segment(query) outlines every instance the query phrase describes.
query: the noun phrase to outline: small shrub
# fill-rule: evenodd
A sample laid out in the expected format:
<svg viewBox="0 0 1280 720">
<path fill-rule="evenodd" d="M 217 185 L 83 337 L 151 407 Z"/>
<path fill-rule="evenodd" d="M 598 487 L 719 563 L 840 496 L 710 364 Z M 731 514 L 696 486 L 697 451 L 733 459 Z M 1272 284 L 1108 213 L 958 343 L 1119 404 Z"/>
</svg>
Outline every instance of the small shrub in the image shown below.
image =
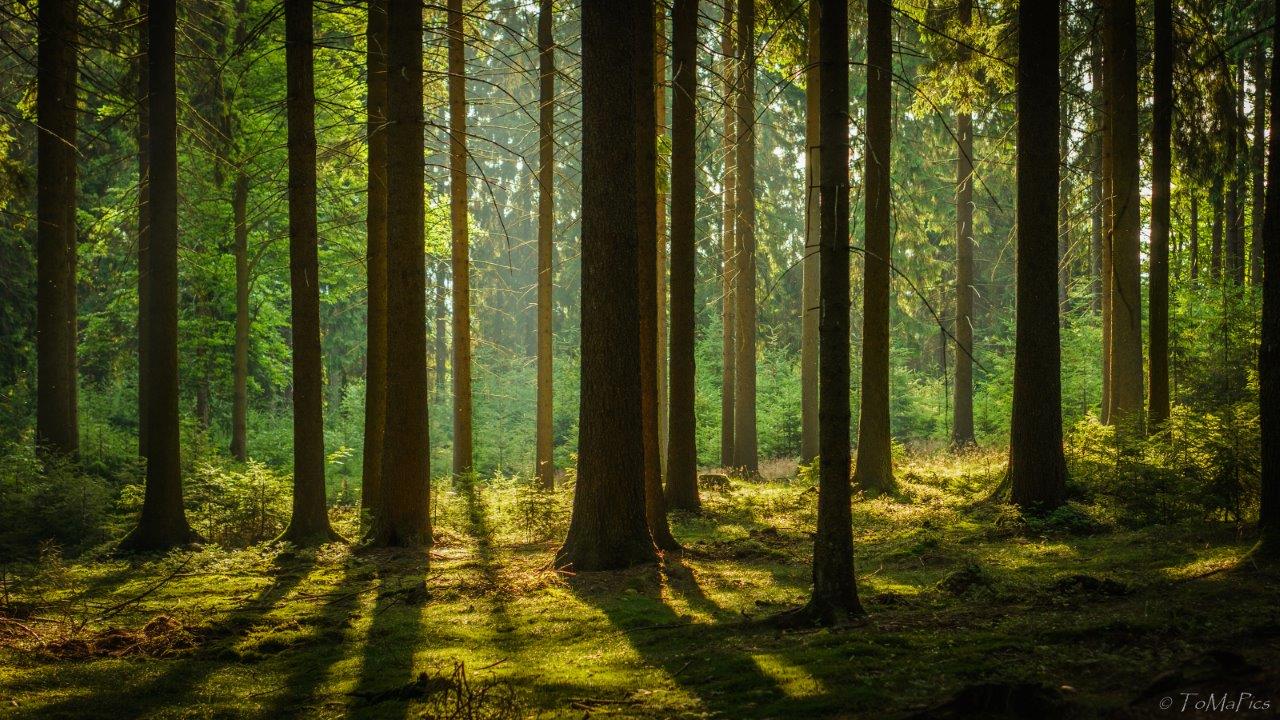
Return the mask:
<svg viewBox="0 0 1280 720">
<path fill-rule="evenodd" d="M 111 503 L 109 486 L 101 478 L 83 472 L 77 464 L 65 459 L 39 459 L 31 443 L 11 444 L 0 451 L 0 557 L 33 557 L 42 541 L 52 541 L 69 550 L 83 549 L 104 540 L 108 533 Z"/>
</svg>

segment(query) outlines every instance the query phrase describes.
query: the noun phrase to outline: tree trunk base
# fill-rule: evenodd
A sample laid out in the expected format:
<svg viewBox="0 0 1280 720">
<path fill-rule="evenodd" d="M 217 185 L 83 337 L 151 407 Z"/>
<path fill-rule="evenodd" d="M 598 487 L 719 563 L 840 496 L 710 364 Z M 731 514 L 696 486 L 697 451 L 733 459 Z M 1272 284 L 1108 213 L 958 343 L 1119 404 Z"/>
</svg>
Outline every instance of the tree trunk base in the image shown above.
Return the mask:
<svg viewBox="0 0 1280 720">
<path fill-rule="evenodd" d="M 282 534 L 273 540 L 273 543 L 289 543 L 299 548 L 310 547 L 316 547 L 331 543 L 348 543 L 348 541 L 326 523 L 324 528 L 298 528 L 291 523 Z"/>
<path fill-rule="evenodd" d="M 200 534 L 190 527 L 159 528 L 147 527 L 140 523 L 117 546 L 116 552 L 123 555 L 141 553 L 163 552 L 168 550 L 202 544 L 207 542 Z"/>
<path fill-rule="evenodd" d="M 806 605 L 779 613 L 761 621 L 765 625 L 782 630 L 796 630 L 823 627 L 836 627 L 856 625 L 865 621 L 866 614 L 857 598 L 853 597 L 839 602 L 832 598 L 812 599 Z"/>
</svg>

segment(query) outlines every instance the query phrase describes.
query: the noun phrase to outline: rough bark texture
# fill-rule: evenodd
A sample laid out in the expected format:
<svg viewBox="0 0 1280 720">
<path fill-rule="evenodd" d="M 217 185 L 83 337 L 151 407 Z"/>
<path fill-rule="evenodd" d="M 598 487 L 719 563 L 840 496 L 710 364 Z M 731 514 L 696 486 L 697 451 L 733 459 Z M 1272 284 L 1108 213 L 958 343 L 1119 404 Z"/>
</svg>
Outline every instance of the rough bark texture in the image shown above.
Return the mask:
<svg viewBox="0 0 1280 720">
<path fill-rule="evenodd" d="M 1059 320 L 1056 298 L 1057 258 L 1055 223 L 1059 169 L 1057 154 L 1059 127 L 1059 73 L 1058 0 L 1021 3 L 1018 10 L 1017 135 L 1016 181 L 1017 185 L 1017 239 L 1016 340 L 1009 470 L 1012 502 L 1027 512 L 1042 512 L 1060 506 L 1065 498 L 1066 467 L 1062 449 Z"/>
<path fill-rule="evenodd" d="M 149 135 L 150 177 L 149 189 L 150 229 L 148 241 L 148 324 L 143 330 L 143 342 L 147 344 L 147 407 L 142 422 L 146 425 L 147 449 L 146 479 L 143 506 L 137 527 L 120 543 L 123 551 L 165 550 L 200 540 L 186 519 L 183 503 L 179 440 L 177 325 L 177 256 L 178 236 L 177 213 L 177 107 L 175 62 L 176 9 L 171 3 L 157 3 L 149 9 L 148 24 Z"/>
<path fill-rule="evenodd" d="M 387 0 L 370 0 L 368 12 L 366 67 L 367 71 L 367 106 L 366 129 L 368 148 L 367 168 L 366 259 L 367 288 L 365 421 L 364 425 L 361 510 L 372 515 L 381 509 L 382 449 L 385 431 L 387 386 L 387 212 L 387 32 Z"/>
<path fill-rule="evenodd" d="M 36 328 L 37 374 L 36 439 L 38 448 L 51 456 L 73 456 L 79 451 L 76 402 L 76 283 L 77 87 L 77 59 L 78 25 L 76 0 L 51 0 L 40 4 L 38 11 L 37 119 L 38 131 L 37 188 L 37 324 Z"/>
<path fill-rule="evenodd" d="M 738 76 L 736 166 L 737 195 L 736 202 L 735 354 L 734 465 L 750 475 L 758 471 L 758 453 L 756 391 L 756 354 L 755 179 L 755 84 L 756 64 L 755 33 L 755 0 L 740 0 L 737 21 L 737 46 L 741 56 Z"/>
<path fill-rule="evenodd" d="M 644 476 L 646 516 L 653 542 L 662 550 L 674 550 L 679 548 L 669 529 L 662 483 L 662 461 L 659 426 L 657 280 L 656 162 L 657 158 L 655 104 L 655 9 L 653 0 L 635 0 L 641 13 L 634 28 L 635 56 L 640 59 L 635 85 L 636 121 L 636 184 L 637 272 L 642 421 L 640 427 L 644 451 Z"/>
<path fill-rule="evenodd" d="M 734 26 L 735 0 L 725 0 L 721 50 L 725 61 L 722 70 L 724 103 L 723 140 L 724 170 L 722 181 L 723 204 L 722 213 L 722 356 L 721 398 L 721 466 L 732 467 L 734 460 L 734 418 L 736 374 L 735 331 L 735 303 L 737 235 L 736 221 L 737 211 L 737 180 L 735 144 L 737 139 L 736 106 L 737 82 L 735 30 Z"/>
<path fill-rule="evenodd" d="M 819 42 L 821 10 L 811 3 L 808 15 L 807 40 L 807 67 L 805 73 L 805 142 L 806 146 L 805 183 L 806 202 L 804 255 L 802 261 L 802 287 L 800 312 L 802 321 L 801 350 L 801 463 L 810 463 L 819 456 L 819 397 L 820 232 L 819 208 L 821 203 L 819 183 L 821 155 L 820 150 L 820 61 Z"/>
<path fill-rule="evenodd" d="M 453 474 L 460 475 L 471 472 L 473 465 L 470 305 L 467 182 L 467 141 L 464 55 L 465 51 L 464 18 L 461 0 L 448 0 L 448 82 L 450 157 L 450 194 L 453 330 L 453 371 L 454 391 L 453 414 Z"/>
<path fill-rule="evenodd" d="M 1112 115 L 1114 111 L 1112 75 L 1115 63 L 1114 53 L 1110 49 L 1108 37 L 1108 0 L 1097 0 L 1099 15 L 1099 34 L 1103 36 L 1101 53 L 1102 107 L 1100 126 L 1102 138 L 1102 150 L 1103 230 L 1101 264 L 1102 324 L 1102 376 L 1101 421 L 1105 424 L 1110 424 L 1112 403 L 1111 380 L 1111 345 L 1113 306 L 1113 220 L 1115 201 L 1114 174 L 1114 153 L 1112 131 Z"/>
<path fill-rule="evenodd" d="M 433 543 L 429 511 L 429 451 L 425 322 L 424 182 L 422 8 L 418 3 L 389 2 L 387 57 L 387 237 L 387 326 L 396 330 L 387 334 L 387 385 L 386 422 L 382 451 L 381 511 L 375 517 L 371 542 L 383 546 L 427 546 Z"/>
<path fill-rule="evenodd" d="M 639 56 L 633 30 L 645 22 L 637 13 L 653 14 L 651 2 L 628 5 L 621 23 L 617 6 L 607 0 L 584 0 L 582 7 L 582 260 L 581 363 L 579 465 L 570 527 L 564 544 L 556 554 L 555 564 L 578 572 L 617 569 L 657 559 L 646 521 L 644 473 L 645 451 L 642 433 L 640 335 L 638 264 L 639 231 L 634 223 L 617 222 L 617 208 L 637 208 L 637 84 L 642 64 L 652 65 L 652 55 Z M 651 104 L 642 115 L 652 118 Z"/>
<path fill-rule="evenodd" d="M 1102 60 L 1099 34 L 1096 30 L 1090 34 L 1090 76 L 1092 84 L 1091 97 L 1093 110 L 1090 143 L 1090 195 L 1091 219 L 1090 268 L 1091 308 L 1094 313 L 1102 313 L 1102 281 L 1104 214 L 1103 136 L 1105 132 L 1102 104 Z"/>
<path fill-rule="evenodd" d="M 1169 321 L 1169 253 L 1173 43 L 1172 20 L 1172 0 L 1155 0 L 1154 73 L 1152 136 L 1152 162 L 1151 223 L 1149 281 L 1149 342 L 1150 392 L 1148 404 L 1151 426 L 1156 427 L 1168 420 L 1170 409 L 1168 339 Z"/>
<path fill-rule="evenodd" d="M 967 109 L 956 114 L 957 154 L 956 225 L 957 262 L 956 267 L 956 309 L 955 336 L 957 343 L 955 355 L 955 380 L 951 445 L 956 449 L 971 447 L 976 443 L 973 413 L 973 379 L 972 375 L 974 271 L 973 204 L 973 152 L 972 115 Z M 966 26 L 971 23 L 972 0 L 961 0 L 959 7 L 959 22 Z M 960 47 L 961 57 L 968 57 L 968 48 Z"/>
<path fill-rule="evenodd" d="M 1141 434 L 1144 426 L 1143 409 L 1144 402 L 1141 283 L 1140 278 L 1140 194 L 1139 158 L 1137 30 L 1135 0 L 1109 0 L 1108 40 L 1114 59 L 1111 126 L 1114 160 L 1114 202 L 1112 222 L 1112 327 L 1110 339 L 1111 373 L 1111 420 L 1122 433 Z"/>
<path fill-rule="evenodd" d="M 662 476 L 666 477 L 666 468 L 669 431 L 669 403 L 667 366 L 668 348 L 667 297 L 668 231 L 667 220 L 667 194 L 663 190 L 664 184 L 660 175 L 656 187 L 655 218 L 656 224 L 655 281 L 656 325 L 658 451 Z M 666 80 L 667 68 L 666 55 L 670 48 L 666 37 L 665 4 L 655 3 L 655 31 L 654 35 L 655 81 L 654 111 L 656 136 L 661 139 L 668 131 L 667 124 Z M 656 161 L 657 173 L 670 172 L 669 162 L 664 166 L 660 153 Z"/>
<path fill-rule="evenodd" d="M 287 85 L 289 245 L 291 297 L 293 434 L 294 448 L 292 516 L 281 538 L 299 545 L 311 545 L 334 539 L 326 509 L 323 419 L 323 374 L 319 314 L 318 243 L 316 212 L 316 155 L 312 3 L 308 0 L 292 0 L 285 5 Z"/>
<path fill-rule="evenodd" d="M 1260 286 L 1262 282 L 1263 238 L 1262 229 L 1265 213 L 1266 137 L 1267 78 L 1265 72 L 1265 44 L 1260 41 L 1255 46 L 1252 56 L 1252 76 L 1254 84 L 1253 109 L 1253 133 L 1250 158 L 1252 181 L 1252 209 L 1251 244 L 1249 278 L 1253 285 Z M 1260 13 L 1266 4 L 1259 4 Z"/>
<path fill-rule="evenodd" d="M 697 482 L 695 395 L 695 339 L 696 321 L 695 294 L 696 272 L 695 200 L 697 171 L 696 144 L 696 104 L 697 0 L 675 0 L 672 18 L 672 70 L 673 76 L 671 182 L 671 247 L 670 390 L 667 456 L 666 497 L 669 507 L 692 511 L 700 510 Z"/>
<path fill-rule="evenodd" d="M 554 485 L 555 469 L 553 453 L 553 281 L 555 68 L 552 0 L 540 0 L 538 24 L 539 66 L 539 146 L 537 342 L 536 473 L 540 487 L 549 491 Z"/>
<path fill-rule="evenodd" d="M 865 172 L 864 225 L 865 229 L 863 325 L 859 435 L 854 483 L 865 492 L 875 494 L 893 491 L 895 485 L 892 466 L 889 406 L 889 329 L 891 240 L 890 217 L 890 150 L 892 123 L 892 0 L 868 0 L 866 147 L 864 152 Z"/>
<path fill-rule="evenodd" d="M 1266 204 L 1262 236 L 1264 244 L 1261 339 L 1259 354 L 1259 397 L 1261 432 L 1261 486 L 1260 525 L 1264 549 L 1273 555 L 1280 553 L 1280 134 L 1272 132 L 1268 142 Z M 1269 110 L 1271 127 L 1276 128 L 1280 119 L 1280 31 L 1273 31 L 1273 51 L 1271 67 Z"/>
<path fill-rule="evenodd" d="M 138 123 L 137 127 L 139 192 L 138 201 L 137 292 L 138 302 L 137 328 L 138 334 L 138 455 L 144 458 L 147 454 L 146 429 L 148 376 L 147 345 L 145 333 L 149 323 L 148 305 L 150 212 L 149 195 L 150 166 L 149 149 L 149 113 L 148 24 L 145 20 L 148 15 L 148 0 L 138 0 L 138 14 L 143 20 L 139 26 L 137 69 L 137 79 Z"/>
</svg>

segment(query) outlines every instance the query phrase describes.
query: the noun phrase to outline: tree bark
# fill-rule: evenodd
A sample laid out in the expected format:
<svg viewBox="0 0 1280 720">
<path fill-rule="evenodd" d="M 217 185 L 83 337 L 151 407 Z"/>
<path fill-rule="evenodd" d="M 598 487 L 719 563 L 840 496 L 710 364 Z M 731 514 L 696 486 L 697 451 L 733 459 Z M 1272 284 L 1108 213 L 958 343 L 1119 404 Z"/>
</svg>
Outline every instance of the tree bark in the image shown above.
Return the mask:
<svg viewBox="0 0 1280 720">
<path fill-rule="evenodd" d="M 1012 502 L 1026 512 L 1043 512 L 1061 505 L 1065 498 L 1066 467 L 1062 448 L 1059 315 L 1055 291 L 1058 261 L 1054 230 L 1059 176 L 1058 154 L 1060 73 L 1059 69 L 1058 0 L 1019 3 L 1018 18 L 1016 209 L 1017 259 L 1015 364 L 1010 444 L 1009 479 Z"/>
<path fill-rule="evenodd" d="M 805 167 L 805 195 L 806 199 L 805 238 L 802 261 L 801 319 L 802 323 L 801 350 L 801 463 L 812 463 L 819 455 L 819 391 L 820 241 L 820 148 L 820 20 L 822 13 L 816 4 L 811 4 L 808 12 L 807 43 L 807 65 L 805 73 L 805 141 L 807 153 Z M 847 19 L 847 1 L 844 11 Z"/>
<path fill-rule="evenodd" d="M 669 434 L 669 385 L 667 371 L 668 344 L 667 269 L 668 259 L 667 194 L 663 189 L 665 183 L 658 182 L 656 188 L 656 250 L 655 267 L 657 387 L 657 407 L 658 441 L 661 474 L 665 479 Z M 670 49 L 666 37 L 665 5 L 655 2 L 655 98 L 654 109 L 656 134 L 660 138 L 667 132 L 666 121 L 667 108 L 666 97 L 666 54 Z M 660 151 L 656 162 L 657 172 L 664 172 Z M 668 163 L 665 170 L 671 171 Z"/>
<path fill-rule="evenodd" d="M 736 166 L 736 224 L 735 346 L 734 465 L 750 475 L 758 471 L 756 387 L 756 305 L 755 228 L 756 224 L 755 169 L 755 95 L 756 56 L 755 41 L 755 0 L 740 0 L 737 21 L 737 46 L 741 56 L 738 76 Z"/>
<path fill-rule="evenodd" d="M 1266 133 L 1267 128 L 1266 117 L 1267 100 L 1264 44 L 1260 40 L 1255 46 L 1252 56 L 1252 73 L 1254 84 L 1253 111 L 1253 136 L 1250 159 L 1252 182 L 1252 215 L 1250 265 L 1249 274 L 1251 283 L 1256 286 L 1262 285 L 1263 233 L 1262 227 L 1265 215 Z M 1259 5 L 1260 10 L 1266 5 Z"/>
<path fill-rule="evenodd" d="M 38 150 L 37 165 L 37 383 L 36 442 L 38 450 L 50 456 L 74 457 L 78 451 L 76 338 L 77 334 L 76 288 L 77 83 L 78 3 L 74 0 L 51 0 L 40 4 L 38 11 L 37 111 Z"/>
<path fill-rule="evenodd" d="M 148 31 L 148 0 L 138 0 L 138 14 L 140 19 L 138 40 L 137 77 L 138 123 L 137 127 L 139 192 L 138 201 L 137 291 L 138 303 L 137 327 L 138 333 L 137 355 L 138 369 L 138 456 L 147 457 L 146 433 L 148 375 L 147 344 L 145 335 L 149 322 L 148 310 L 150 209 L 149 200 L 150 161 L 149 156 L 149 114 Z"/>
<path fill-rule="evenodd" d="M 318 246 L 316 211 L 316 155 L 312 1 L 292 0 L 285 5 L 288 149 L 291 313 L 292 338 L 294 475 L 291 520 L 280 539 L 302 546 L 319 544 L 337 538 L 329 523 L 326 504 L 323 416 L 323 369 L 319 315 Z"/>
<path fill-rule="evenodd" d="M 1110 339 L 1111 371 L 1111 420 L 1122 433 L 1141 435 L 1144 429 L 1143 404 L 1142 310 L 1140 272 L 1140 198 L 1137 64 L 1137 28 L 1135 0 L 1110 0 L 1107 35 L 1114 64 L 1111 80 L 1113 104 L 1111 131 L 1113 141 L 1114 201 L 1112 223 L 1112 326 Z"/>
<path fill-rule="evenodd" d="M 672 70 L 673 76 L 671 178 L 671 317 L 669 429 L 667 455 L 666 499 L 670 507 L 695 512 L 700 509 L 697 480 L 695 394 L 696 282 L 696 206 L 697 44 L 698 0 L 675 0 L 672 13 Z"/>
<path fill-rule="evenodd" d="M 146 425 L 146 479 L 143 505 L 138 524 L 120 544 L 123 551 L 164 550 L 200 540 L 188 523 L 184 511 L 179 442 L 177 322 L 177 248 L 178 244 L 177 187 L 176 9 L 172 3 L 157 3 L 149 8 L 148 23 L 149 141 L 150 175 L 148 199 L 150 214 L 150 230 L 147 245 L 148 292 L 148 323 L 143 329 L 143 342 L 149 347 L 146 354 L 147 404 L 142 422 Z"/>
<path fill-rule="evenodd" d="M 367 71 L 367 103 L 366 134 L 368 146 L 367 168 L 366 257 L 367 299 L 366 334 L 365 420 L 364 424 L 361 510 L 372 516 L 382 508 L 381 498 L 383 441 L 386 427 L 388 326 L 387 251 L 388 246 L 387 223 L 387 52 L 388 32 L 387 0 L 370 0 L 368 9 L 366 65 Z"/>
<path fill-rule="evenodd" d="M 1113 120 L 1115 105 L 1113 95 L 1115 83 L 1112 77 L 1116 60 L 1110 47 L 1109 32 L 1109 5 L 1112 0 L 1098 0 L 1100 33 L 1103 37 L 1101 56 L 1102 102 L 1101 122 L 1102 146 L 1103 227 L 1101 269 L 1102 321 L 1102 380 L 1101 423 L 1110 424 L 1112 420 L 1112 371 L 1113 287 L 1114 283 L 1113 262 L 1114 213 L 1115 207 Z"/>
<path fill-rule="evenodd" d="M 724 170 L 722 181 L 723 202 L 722 215 L 722 367 L 721 390 L 721 465 L 727 468 L 734 464 L 734 419 L 736 376 L 736 334 L 735 305 L 737 234 L 737 162 L 736 158 L 737 124 L 737 67 L 734 17 L 735 13 L 735 0 L 725 0 L 721 51 L 725 59 L 723 71 L 724 119 L 723 140 Z"/>
<path fill-rule="evenodd" d="M 1103 283 L 1102 279 L 1104 220 L 1104 184 L 1103 151 L 1105 128 L 1104 110 L 1102 108 L 1102 58 L 1097 31 L 1090 33 L 1090 75 L 1092 84 L 1091 99 L 1093 107 L 1090 147 L 1090 195 L 1091 219 L 1090 268 L 1091 310 L 1095 313 L 1102 313 Z"/>
<path fill-rule="evenodd" d="M 1194 285 L 1199 275 L 1199 194 L 1195 187 L 1191 187 L 1191 213 L 1189 247 L 1189 276 Z"/>
<path fill-rule="evenodd" d="M 963 449 L 976 445 L 973 412 L 973 381 L 972 377 L 974 269 L 973 206 L 973 145 L 971 112 L 967 108 L 956 114 L 957 153 L 956 228 L 957 257 L 956 272 L 956 324 L 955 380 L 951 445 L 953 449 Z M 970 25 L 972 18 L 972 0 L 961 0 L 959 6 L 959 21 L 964 27 Z M 969 53 L 964 45 L 958 48 L 962 58 L 967 58 Z"/>
<path fill-rule="evenodd" d="M 448 84 L 450 151 L 450 197 L 453 323 L 453 370 L 454 392 L 453 415 L 453 473 L 460 476 L 473 470 L 471 340 L 470 325 L 467 152 L 465 49 L 464 20 L 461 0 L 448 0 Z"/>
<path fill-rule="evenodd" d="M 1263 231 L 1263 301 L 1259 358 L 1259 398 L 1261 433 L 1261 487 L 1260 522 L 1263 550 L 1272 555 L 1280 554 L 1280 134 L 1272 131 L 1268 141 L 1267 182 Z M 1280 117 L 1280 32 L 1273 30 L 1269 108 L 1271 128 L 1277 128 Z"/>
<path fill-rule="evenodd" d="M 646 519 L 644 436 L 638 430 L 643 420 L 642 406 L 639 258 L 640 233 L 635 223 L 617 222 L 617 208 L 639 208 L 637 139 L 641 117 L 653 118 L 651 101 L 642 111 L 637 100 L 642 66 L 652 67 L 652 54 L 640 53 L 635 30 L 652 22 L 652 3 L 629 3 L 622 9 L 607 0 L 585 0 L 582 4 L 582 250 L 581 371 L 578 475 L 568 536 L 554 559 L 556 566 L 580 572 L 617 569 L 657 559 Z"/>
<path fill-rule="evenodd" d="M 422 7 L 417 3 L 388 1 L 387 84 L 387 329 L 387 380 L 386 421 L 382 450 L 381 512 L 375 515 L 371 543 L 380 546 L 428 546 L 433 543 L 429 509 L 429 487 L 430 471 L 427 380 L 426 373 L 424 212 L 423 31 Z"/>
<path fill-rule="evenodd" d="M 1247 162 L 1248 150 L 1244 127 L 1242 124 L 1238 132 L 1233 134 L 1231 140 L 1228 144 L 1231 173 L 1227 202 L 1226 258 L 1227 276 L 1233 285 L 1239 286 L 1244 283 L 1245 258 L 1244 237 L 1244 187 L 1247 177 Z M 1242 60 L 1237 67 L 1235 89 L 1237 117 L 1243 122 L 1244 118 L 1244 64 Z"/>
<path fill-rule="evenodd" d="M 1148 404 L 1151 426 L 1158 427 L 1168 419 L 1170 410 L 1168 341 L 1169 317 L 1169 254 L 1171 159 L 1173 35 L 1172 26 L 1172 0 L 1154 0 L 1154 55 L 1153 86 L 1151 226 L 1149 280 L 1149 338 L 1150 392 Z"/>
<path fill-rule="evenodd" d="M 1222 278 L 1223 241 L 1224 221 L 1223 198 L 1224 179 L 1220 171 L 1214 175 L 1211 191 L 1211 201 L 1213 216 L 1212 220 L 1210 258 L 1210 276 L 1213 282 L 1220 282 Z"/>
<path fill-rule="evenodd" d="M 892 122 L 892 0 L 868 0 L 866 148 L 864 152 L 865 178 L 864 226 L 866 231 L 864 266 L 863 334 L 859 434 L 854 482 L 866 493 L 876 494 L 894 491 L 895 485 L 892 466 L 889 402 L 889 323 L 891 243 L 890 210 L 890 157 Z"/>
<path fill-rule="evenodd" d="M 536 474 L 541 488 L 549 491 L 554 487 L 555 467 L 553 453 L 553 263 L 554 221 L 554 146 L 555 68 L 552 0 L 540 0 L 538 27 L 539 61 L 539 150 L 537 336 Z"/>
</svg>

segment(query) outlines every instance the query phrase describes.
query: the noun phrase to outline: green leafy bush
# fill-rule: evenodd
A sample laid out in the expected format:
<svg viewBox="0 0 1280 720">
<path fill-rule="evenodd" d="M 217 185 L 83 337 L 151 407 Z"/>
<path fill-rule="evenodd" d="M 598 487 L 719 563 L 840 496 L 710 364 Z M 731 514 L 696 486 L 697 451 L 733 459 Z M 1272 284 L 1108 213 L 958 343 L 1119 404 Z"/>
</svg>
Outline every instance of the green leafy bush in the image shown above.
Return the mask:
<svg viewBox="0 0 1280 720">
<path fill-rule="evenodd" d="M 85 472 L 68 460 L 38 458 L 31 443 L 14 443 L 0 449 L 0 558 L 34 557 L 42 541 L 52 541 L 68 550 L 82 549 L 103 541 L 108 535 L 111 522 L 111 488 L 102 478 Z"/>
</svg>

